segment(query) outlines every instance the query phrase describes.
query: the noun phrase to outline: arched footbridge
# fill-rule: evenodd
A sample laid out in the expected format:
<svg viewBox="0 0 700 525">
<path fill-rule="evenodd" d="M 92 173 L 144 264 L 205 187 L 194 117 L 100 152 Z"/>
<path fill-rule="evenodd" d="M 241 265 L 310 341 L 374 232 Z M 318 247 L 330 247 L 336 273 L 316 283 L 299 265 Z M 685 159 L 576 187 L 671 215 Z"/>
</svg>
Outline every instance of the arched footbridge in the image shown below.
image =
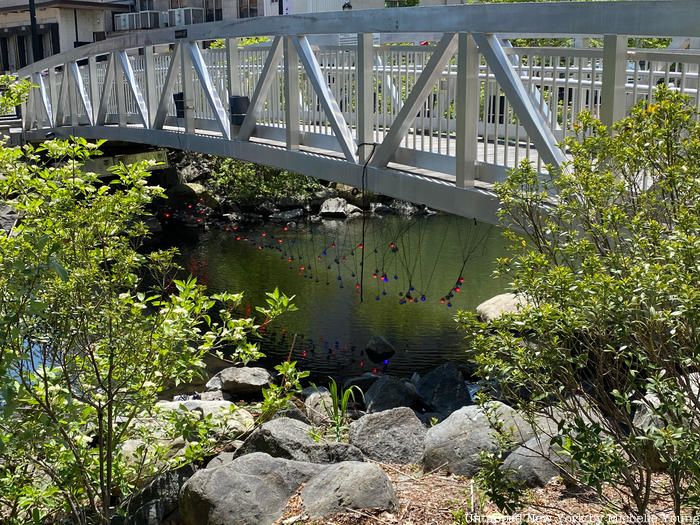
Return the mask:
<svg viewBox="0 0 700 525">
<path fill-rule="evenodd" d="M 43 140 L 50 134 L 132 142 L 226 156 L 281 168 L 359 187 L 365 181 L 368 190 L 493 223 L 498 204 L 490 188 L 511 168 L 526 158 L 541 167 L 566 161 L 558 144 L 572 132 L 578 114 L 587 109 L 608 124 L 624 116 L 634 102 L 650 97 L 655 86 L 663 82 L 689 95 L 700 105 L 698 71 L 700 52 L 693 49 L 700 34 L 700 4 L 696 0 L 485 4 L 337 12 L 257 18 L 133 32 L 56 55 L 18 71 L 36 85 L 22 111 L 25 140 Z M 643 50 L 634 44 L 643 37 L 672 38 L 668 48 Z M 567 40 L 568 47 L 543 47 L 541 39 Z M 241 47 L 241 38 L 266 37 L 265 43 Z M 224 46 L 210 46 L 214 39 Z"/>
</svg>

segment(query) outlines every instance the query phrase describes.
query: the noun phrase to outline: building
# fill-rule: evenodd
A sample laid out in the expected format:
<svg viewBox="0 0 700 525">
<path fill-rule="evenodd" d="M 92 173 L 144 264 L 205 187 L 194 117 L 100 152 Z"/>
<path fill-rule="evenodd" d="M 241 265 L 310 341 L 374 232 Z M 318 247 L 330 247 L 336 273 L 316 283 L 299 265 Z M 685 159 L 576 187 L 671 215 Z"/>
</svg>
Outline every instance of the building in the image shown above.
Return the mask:
<svg viewBox="0 0 700 525">
<path fill-rule="evenodd" d="M 84 44 L 103 39 L 113 31 L 115 15 L 129 10 L 130 0 L 36 0 L 36 15 L 41 46 L 41 56 L 49 56 Z M 31 33 L 28 0 L 0 0 L 0 71 L 12 71 L 25 66 L 33 61 L 33 43 Z"/>
</svg>

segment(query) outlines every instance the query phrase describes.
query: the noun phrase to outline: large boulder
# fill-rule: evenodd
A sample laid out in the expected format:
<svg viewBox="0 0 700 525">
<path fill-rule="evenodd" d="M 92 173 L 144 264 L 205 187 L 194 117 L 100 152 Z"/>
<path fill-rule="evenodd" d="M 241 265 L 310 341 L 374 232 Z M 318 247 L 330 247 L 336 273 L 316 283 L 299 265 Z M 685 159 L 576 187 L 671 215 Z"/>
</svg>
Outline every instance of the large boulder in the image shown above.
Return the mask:
<svg viewBox="0 0 700 525">
<path fill-rule="evenodd" d="M 234 395 L 242 395 L 259 394 L 263 388 L 269 386 L 272 380 L 272 376 L 266 369 L 259 367 L 229 367 L 219 372 L 207 382 L 206 387 L 209 390 L 222 390 Z"/>
<path fill-rule="evenodd" d="M 521 296 L 511 293 L 504 293 L 495 296 L 480 304 L 476 308 L 476 312 L 483 322 L 489 322 L 498 319 L 503 315 L 509 313 L 514 313 L 527 304 L 526 300 Z"/>
<path fill-rule="evenodd" d="M 348 203 L 344 198 L 335 197 L 325 200 L 321 206 L 319 213 L 320 216 L 326 218 L 346 218 L 348 217 L 362 214 L 361 208 Z"/>
<path fill-rule="evenodd" d="M 301 493 L 303 505 L 311 518 L 319 518 L 349 509 L 362 509 L 386 511 L 392 511 L 397 506 L 397 499 L 390 480 L 381 468 L 374 464 L 355 462 L 346 462 L 330 466 L 314 477 L 305 485 Z"/>
<path fill-rule="evenodd" d="M 359 376 L 349 378 L 344 382 L 343 387 L 345 389 L 350 388 L 353 386 L 357 386 L 363 393 L 368 391 L 374 383 L 378 380 L 380 376 L 372 373 L 373 372 L 366 372 Z"/>
<path fill-rule="evenodd" d="M 568 460 L 552 442 L 552 436 L 542 435 L 532 438 L 511 452 L 505 460 L 502 467 L 505 473 L 529 487 L 543 487 L 554 478 L 563 473 L 562 469 Z"/>
<path fill-rule="evenodd" d="M 384 376 L 374 382 L 364 396 L 366 407 L 368 412 L 379 412 L 402 406 L 412 406 L 418 401 L 418 396 L 415 386 L 411 383 L 395 377 L 389 376 Z"/>
<path fill-rule="evenodd" d="M 310 422 L 316 425 L 325 425 L 330 423 L 332 414 L 333 400 L 330 392 L 324 389 L 313 392 L 304 400 L 306 415 Z"/>
<path fill-rule="evenodd" d="M 418 382 L 417 391 L 423 402 L 432 410 L 446 416 L 464 406 L 472 404 L 472 400 L 463 376 L 457 367 L 452 363 L 446 363 L 429 372 Z"/>
<path fill-rule="evenodd" d="M 395 347 L 385 338 L 381 336 L 373 336 L 366 345 L 365 351 L 369 359 L 376 363 L 378 363 L 389 359 L 395 355 L 396 351 Z"/>
<path fill-rule="evenodd" d="M 191 464 L 175 470 L 167 470 L 155 478 L 145 487 L 131 498 L 127 510 L 129 516 L 128 525 L 160 525 L 173 516 L 178 510 L 178 497 L 181 489 L 188 479 L 195 473 Z"/>
<path fill-rule="evenodd" d="M 300 208 L 293 209 L 284 211 L 278 211 L 270 214 L 269 219 L 274 222 L 279 222 L 284 223 L 297 220 L 303 218 L 306 212 Z"/>
<path fill-rule="evenodd" d="M 191 182 L 187 182 L 176 185 L 168 189 L 166 193 L 169 200 L 169 204 L 173 206 L 180 206 L 190 204 L 200 203 L 211 208 L 216 208 L 220 205 L 218 201 L 202 184 Z"/>
<path fill-rule="evenodd" d="M 254 425 L 254 417 L 246 410 L 238 407 L 230 401 L 185 400 L 187 401 L 159 401 L 156 406 L 160 411 L 185 410 L 198 413 L 201 418 L 211 416 L 214 423 L 219 425 L 222 431 L 237 433 L 244 433 L 252 429 Z"/>
<path fill-rule="evenodd" d="M 333 463 L 345 461 L 363 461 L 362 452 L 355 446 L 345 443 L 316 442 L 312 437 L 312 427 L 298 420 L 282 417 L 268 421 L 253 431 L 240 448 L 236 452 L 234 456 L 238 457 L 255 452 L 263 452 L 274 457 L 317 463 Z"/>
<path fill-rule="evenodd" d="M 482 451 L 497 451 L 499 446 L 489 417 L 497 417 L 503 424 L 504 429 L 516 447 L 534 436 L 534 430 L 514 409 L 494 400 L 489 405 L 490 416 L 486 413 L 482 407 L 473 405 L 459 409 L 442 422 L 427 430 L 423 460 L 424 469 L 430 471 L 443 468 L 448 472 L 469 477 L 475 475 L 481 466 L 479 456 Z"/>
<path fill-rule="evenodd" d="M 19 216 L 15 210 L 8 206 L 4 205 L 0 205 L 0 228 L 6 232 L 10 232 L 14 226 L 17 221 Z"/>
<path fill-rule="evenodd" d="M 181 518 L 184 525 L 266 525 L 274 523 L 282 514 L 289 499 L 302 483 L 306 482 L 313 476 L 322 471 L 324 467 L 318 465 L 272 457 L 262 453 L 254 453 L 239 458 L 215 468 L 201 469 L 185 483 L 180 494 L 179 503 Z"/>
<path fill-rule="evenodd" d="M 427 430 L 411 409 L 406 407 L 400 407 L 385 411 L 366 415 L 350 424 L 349 439 L 350 443 L 356 446 L 370 459 L 383 462 L 404 464 L 420 462 L 423 452 L 425 438 Z"/>
</svg>

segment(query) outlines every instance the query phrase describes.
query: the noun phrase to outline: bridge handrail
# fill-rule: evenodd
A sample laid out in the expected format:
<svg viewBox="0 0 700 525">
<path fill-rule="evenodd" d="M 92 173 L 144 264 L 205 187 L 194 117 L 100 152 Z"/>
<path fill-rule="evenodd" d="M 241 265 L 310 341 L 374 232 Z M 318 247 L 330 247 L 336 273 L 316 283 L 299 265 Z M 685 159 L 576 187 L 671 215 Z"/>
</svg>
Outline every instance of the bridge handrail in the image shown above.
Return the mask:
<svg viewBox="0 0 700 525">
<path fill-rule="evenodd" d="M 181 28 L 168 28 L 134 32 L 71 50 L 30 65 L 17 72 L 19 76 L 26 77 L 50 67 L 92 55 L 106 54 L 116 50 L 132 49 L 148 45 L 168 44 L 180 40 L 193 41 L 258 36 L 323 35 L 345 33 L 483 33 L 562 36 L 587 35 L 666 36 L 700 37 L 700 11 L 697 0 L 632 0 L 607 2 L 562 2 L 461 5 L 330 12 L 255 18 L 197 24 Z"/>
</svg>

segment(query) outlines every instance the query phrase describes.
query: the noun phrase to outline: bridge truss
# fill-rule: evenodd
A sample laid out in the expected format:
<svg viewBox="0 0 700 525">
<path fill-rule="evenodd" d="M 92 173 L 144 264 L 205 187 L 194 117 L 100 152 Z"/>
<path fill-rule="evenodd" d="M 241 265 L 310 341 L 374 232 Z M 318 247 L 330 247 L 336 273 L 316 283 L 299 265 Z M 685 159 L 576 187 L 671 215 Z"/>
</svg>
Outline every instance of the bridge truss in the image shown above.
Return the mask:
<svg viewBox="0 0 700 525">
<path fill-rule="evenodd" d="M 609 124 L 624 116 L 633 103 L 648 98 L 661 81 L 691 96 L 700 106 L 699 52 L 687 49 L 639 49 L 627 47 L 630 37 L 671 37 L 682 45 L 700 37 L 700 9 L 694 0 L 471 5 L 339 12 L 259 18 L 130 33 L 59 54 L 18 71 L 36 85 L 22 111 L 25 140 L 42 140 L 51 134 L 140 143 L 232 157 L 360 187 L 364 180 L 368 190 L 493 223 L 497 205 L 491 186 L 521 161 L 558 166 L 567 159 L 559 144 L 572 133 L 577 114 L 588 110 Z M 603 47 L 512 47 L 515 38 L 597 38 Z M 248 110 L 232 123 L 229 105 L 232 97 L 249 97 Z M 268 37 L 266 44 L 239 47 L 241 37 Z M 390 45 L 424 38 L 429 45 Z M 218 50 L 207 45 L 214 39 L 224 39 L 225 47 Z"/>
</svg>

